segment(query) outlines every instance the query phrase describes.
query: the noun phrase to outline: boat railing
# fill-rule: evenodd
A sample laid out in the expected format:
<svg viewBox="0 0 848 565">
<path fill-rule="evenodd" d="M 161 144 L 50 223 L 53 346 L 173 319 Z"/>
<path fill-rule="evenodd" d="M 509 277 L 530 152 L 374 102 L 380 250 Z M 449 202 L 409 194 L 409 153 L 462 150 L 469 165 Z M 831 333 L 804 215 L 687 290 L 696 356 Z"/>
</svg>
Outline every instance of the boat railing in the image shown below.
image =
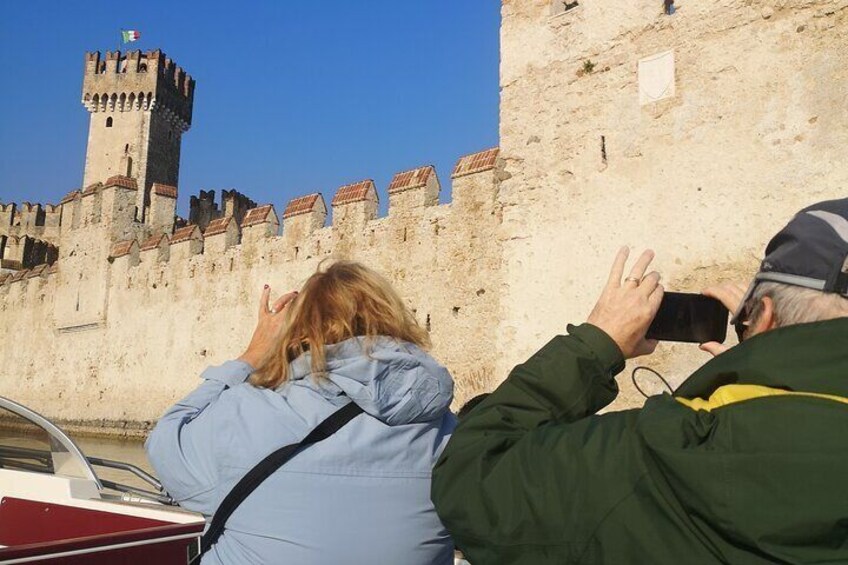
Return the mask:
<svg viewBox="0 0 848 565">
<path fill-rule="evenodd" d="M 49 451 L 15 446 L 0 445 L 0 460 L 4 464 L 25 470 L 39 472 L 49 472 L 52 467 L 52 455 Z"/>
<path fill-rule="evenodd" d="M 25 471 L 60 475 L 68 477 L 88 479 L 94 482 L 100 490 L 107 489 L 119 492 L 126 496 L 126 500 L 139 499 L 155 501 L 163 504 L 174 505 L 175 503 L 155 477 L 141 468 L 131 464 L 104 458 L 85 456 L 73 440 L 52 422 L 32 410 L 9 399 L 0 397 L 0 414 L 5 418 L 13 417 L 21 419 L 12 423 L 11 429 L 20 429 L 11 441 L 0 443 L 0 467 Z M 153 488 L 150 490 L 100 478 L 94 470 L 94 466 L 127 472 Z M 42 434 L 40 441 L 47 449 L 42 449 L 15 445 L 16 441 L 36 433 Z"/>
<path fill-rule="evenodd" d="M 98 457 L 88 456 L 87 459 L 90 464 L 94 466 L 103 467 L 127 472 L 131 473 L 139 479 L 153 487 L 155 491 L 147 490 L 100 478 L 101 483 L 106 488 L 143 498 L 154 500 L 163 504 L 172 505 L 176 505 L 176 503 L 165 491 L 162 485 L 154 476 L 140 468 L 132 464 Z"/>
<path fill-rule="evenodd" d="M 50 449 L 46 451 L 47 459 L 32 458 L 34 454 L 22 445 L 17 445 L 14 441 L 6 442 L 1 446 L 5 449 L 19 450 L 12 464 L 17 464 L 19 469 L 41 465 L 41 469 L 29 469 L 35 471 L 41 471 L 76 478 L 91 480 L 101 489 L 101 483 L 79 448 L 65 433 L 52 422 L 29 408 L 4 397 L 0 397 L 0 413 L 5 417 L 15 418 L 23 427 L 21 432 L 25 438 L 29 434 L 39 432 L 43 435 L 40 442 Z"/>
<path fill-rule="evenodd" d="M 145 483 L 149 484 L 155 490 L 148 490 L 98 477 L 103 488 L 144 499 L 152 500 L 163 504 L 172 505 L 176 504 L 172 498 L 166 493 L 162 485 L 153 475 L 132 464 L 98 457 L 86 456 L 88 463 L 93 466 L 113 469 L 130 473 Z M 40 473 L 51 473 L 52 455 L 51 451 L 13 446 L 0 445 L 0 467 Z"/>
<path fill-rule="evenodd" d="M 163 490 L 163 486 L 154 476 L 135 465 L 129 463 L 91 456 L 86 456 L 89 463 L 93 465 L 103 467 L 129 472 L 150 485 L 159 491 Z"/>
</svg>

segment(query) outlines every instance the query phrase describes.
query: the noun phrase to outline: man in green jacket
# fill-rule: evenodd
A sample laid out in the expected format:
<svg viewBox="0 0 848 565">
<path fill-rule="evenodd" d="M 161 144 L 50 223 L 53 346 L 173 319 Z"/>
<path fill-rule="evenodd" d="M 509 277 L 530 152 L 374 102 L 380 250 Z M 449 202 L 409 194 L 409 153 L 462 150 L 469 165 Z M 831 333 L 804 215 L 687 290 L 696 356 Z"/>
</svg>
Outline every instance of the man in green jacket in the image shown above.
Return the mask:
<svg viewBox="0 0 848 565">
<path fill-rule="evenodd" d="M 801 211 L 768 245 L 765 258 L 734 319 L 745 341 L 725 351 L 717 343 L 703 346 L 718 355 L 696 372 L 674 393 L 649 398 L 642 409 L 596 414 L 619 393 L 614 377 L 623 369 L 625 359 L 652 352 L 656 344 L 644 337 L 660 303 L 663 292 L 657 272 L 644 276 L 653 254 L 643 254 L 623 281 L 627 250 L 620 251 L 604 291 L 585 324 L 567 327 L 569 335 L 556 337 L 512 372 L 505 382 L 462 420 L 434 470 L 432 496 L 441 519 L 471 564 L 520 563 L 699 564 L 848 563 L 848 199 L 824 202 Z M 729 304 L 734 298 L 726 290 L 713 293 Z"/>
</svg>

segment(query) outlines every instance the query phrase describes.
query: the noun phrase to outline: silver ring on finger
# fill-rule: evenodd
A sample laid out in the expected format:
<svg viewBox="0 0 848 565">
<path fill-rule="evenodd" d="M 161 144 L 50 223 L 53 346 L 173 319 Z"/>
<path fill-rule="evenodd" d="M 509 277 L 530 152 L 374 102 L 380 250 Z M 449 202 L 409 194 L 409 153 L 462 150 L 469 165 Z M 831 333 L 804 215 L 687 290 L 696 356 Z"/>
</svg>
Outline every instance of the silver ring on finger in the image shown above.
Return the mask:
<svg viewBox="0 0 848 565">
<path fill-rule="evenodd" d="M 642 279 L 635 277 L 627 277 L 623 280 L 625 280 L 625 282 L 631 281 L 636 283 L 636 286 L 639 286 L 642 281 Z"/>
</svg>

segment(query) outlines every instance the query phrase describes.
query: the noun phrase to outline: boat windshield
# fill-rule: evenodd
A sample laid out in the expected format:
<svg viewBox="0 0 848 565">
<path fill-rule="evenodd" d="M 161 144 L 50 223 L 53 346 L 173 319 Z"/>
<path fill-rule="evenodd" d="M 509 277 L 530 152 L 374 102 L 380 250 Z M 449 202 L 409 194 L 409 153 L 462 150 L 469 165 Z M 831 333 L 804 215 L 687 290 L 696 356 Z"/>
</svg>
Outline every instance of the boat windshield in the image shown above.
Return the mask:
<svg viewBox="0 0 848 565">
<path fill-rule="evenodd" d="M 48 420 L 25 407 L 0 396 L 0 468 L 52 474 L 70 478 L 76 478 L 92 480 L 99 482 L 87 461 L 78 448 L 62 431 Z"/>
</svg>

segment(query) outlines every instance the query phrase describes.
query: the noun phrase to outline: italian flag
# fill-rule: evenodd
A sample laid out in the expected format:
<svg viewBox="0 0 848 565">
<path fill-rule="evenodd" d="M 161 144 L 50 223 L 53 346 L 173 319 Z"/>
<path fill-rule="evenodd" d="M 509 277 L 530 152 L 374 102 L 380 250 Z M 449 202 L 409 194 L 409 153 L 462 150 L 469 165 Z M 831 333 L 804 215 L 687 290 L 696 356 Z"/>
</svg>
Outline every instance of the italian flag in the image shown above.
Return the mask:
<svg viewBox="0 0 848 565">
<path fill-rule="evenodd" d="M 135 30 L 122 30 L 122 35 L 123 43 L 127 43 L 137 41 L 140 37 L 140 32 Z"/>
</svg>

